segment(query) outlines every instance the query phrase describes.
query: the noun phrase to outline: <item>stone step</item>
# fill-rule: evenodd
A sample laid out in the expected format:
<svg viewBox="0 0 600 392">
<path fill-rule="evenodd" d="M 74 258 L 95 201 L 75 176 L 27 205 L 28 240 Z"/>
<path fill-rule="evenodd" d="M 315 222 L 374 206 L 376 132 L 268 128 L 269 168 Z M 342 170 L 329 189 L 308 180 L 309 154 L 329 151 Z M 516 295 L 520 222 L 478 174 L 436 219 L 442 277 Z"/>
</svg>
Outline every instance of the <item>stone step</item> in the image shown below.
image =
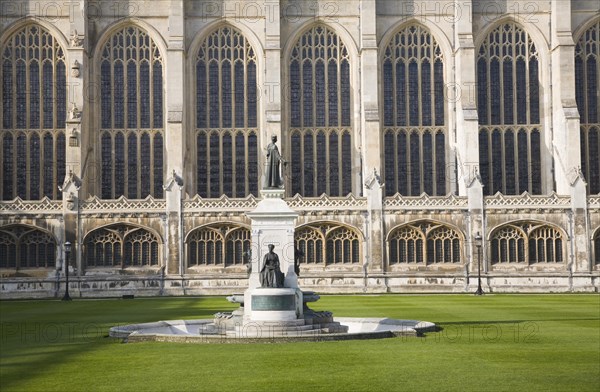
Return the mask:
<svg viewBox="0 0 600 392">
<path fill-rule="evenodd" d="M 256 333 L 256 331 L 248 331 L 244 333 L 237 333 L 234 331 L 229 331 L 225 334 L 230 337 L 247 338 L 281 338 L 295 336 L 317 336 L 321 334 L 331 333 L 324 329 L 309 329 L 311 330 L 293 331 L 273 331 L 262 333 Z"/>
<path fill-rule="evenodd" d="M 317 329 L 321 327 L 318 325 L 291 325 L 287 326 L 273 325 L 255 325 L 249 324 L 242 326 L 237 325 L 234 329 L 235 332 L 246 331 L 256 331 L 258 330 L 266 332 L 273 331 L 277 332 L 282 331 L 286 332 L 289 331 L 304 331 Z"/>
</svg>

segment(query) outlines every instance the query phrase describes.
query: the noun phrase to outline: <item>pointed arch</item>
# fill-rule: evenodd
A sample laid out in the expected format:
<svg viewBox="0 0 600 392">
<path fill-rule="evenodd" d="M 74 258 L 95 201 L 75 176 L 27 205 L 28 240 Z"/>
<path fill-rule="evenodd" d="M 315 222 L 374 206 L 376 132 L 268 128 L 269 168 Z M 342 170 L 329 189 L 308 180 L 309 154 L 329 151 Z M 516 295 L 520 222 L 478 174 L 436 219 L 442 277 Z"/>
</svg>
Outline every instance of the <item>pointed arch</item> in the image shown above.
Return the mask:
<svg viewBox="0 0 600 392">
<path fill-rule="evenodd" d="M 432 220 L 420 220 L 401 224 L 391 229 L 386 237 L 388 265 L 401 264 L 423 264 L 428 265 L 444 263 L 453 263 L 460 264 L 464 258 L 463 254 L 464 234 L 455 226 Z"/>
<path fill-rule="evenodd" d="M 295 229 L 295 247 L 301 264 L 310 265 L 321 265 L 325 266 L 336 265 L 357 265 L 362 263 L 362 245 L 364 238 L 360 230 L 348 225 L 337 222 L 329 221 L 318 221 L 305 224 L 300 226 Z"/>
<path fill-rule="evenodd" d="M 54 235 L 48 231 L 34 226 L 19 224 L 0 226 L 0 268 L 13 268 L 17 269 L 28 268 L 51 268 L 55 267 L 58 254 L 58 248 L 56 239 Z"/>
<path fill-rule="evenodd" d="M 83 241 L 85 266 L 89 268 L 117 268 L 140 267 L 158 267 L 160 264 L 163 242 L 160 236 L 153 230 L 140 225 L 124 223 L 102 225 L 86 234 Z"/>
<path fill-rule="evenodd" d="M 564 263 L 566 259 L 566 241 L 568 237 L 562 228 L 546 222 L 518 220 L 501 224 L 491 230 L 488 238 L 491 245 L 489 249 L 490 261 L 492 265 L 513 264 L 531 265 L 538 263 Z"/>
<path fill-rule="evenodd" d="M 530 33 L 534 28 L 528 25 L 526 29 L 516 18 L 504 17 L 487 27 L 476 40 L 477 105 L 479 121 L 480 155 L 480 170 L 486 194 L 494 194 L 498 192 L 514 195 L 527 191 L 533 194 L 541 194 L 543 190 L 543 168 L 544 122 L 543 109 L 546 96 L 541 88 L 544 77 L 544 69 L 547 47 L 544 40 L 533 38 L 538 33 Z"/>
<path fill-rule="evenodd" d="M 192 97 L 195 103 L 193 121 L 195 128 L 193 140 L 196 150 L 196 172 L 195 181 L 197 194 L 205 198 L 209 197 L 214 198 L 226 195 L 230 197 L 245 197 L 251 194 L 258 196 L 258 172 L 259 96 L 259 61 L 260 55 L 242 30 L 228 23 L 214 23 L 195 39 L 193 43 L 190 70 L 195 80 Z"/>
<path fill-rule="evenodd" d="M 202 225 L 190 230 L 185 239 L 186 251 L 187 268 L 212 266 L 221 267 L 247 265 L 250 261 L 251 234 L 250 229 L 247 225 L 231 222 L 219 222 Z"/>
<path fill-rule="evenodd" d="M 356 136 L 354 130 L 357 126 L 357 120 L 353 110 L 356 106 L 353 97 L 352 90 L 355 85 L 354 42 L 348 34 L 339 26 L 333 26 L 322 21 L 306 23 L 290 36 L 284 50 L 284 75 L 290 87 L 283 92 L 288 95 L 285 100 L 286 124 L 287 132 L 284 137 L 285 145 L 294 146 L 287 153 L 291 168 L 290 184 L 293 192 L 310 197 L 318 196 L 324 193 L 333 196 L 345 196 L 353 191 L 353 152 Z"/>
<path fill-rule="evenodd" d="M 423 193 L 434 195 L 446 195 L 447 184 L 446 175 L 446 152 L 448 139 L 447 114 L 447 101 L 444 97 L 445 83 L 444 56 L 440 45 L 427 27 L 414 21 L 410 23 L 402 23 L 400 28 L 388 35 L 387 43 L 380 48 L 381 80 L 380 98 L 383 104 L 382 129 L 382 141 L 384 160 L 383 174 L 386 182 L 386 195 L 391 196 L 397 193 L 412 196 L 417 196 Z M 423 155 L 432 159 L 422 159 Z"/>
<path fill-rule="evenodd" d="M 67 47 L 63 36 L 52 25 L 30 18 L 25 18 L 11 25 L 1 36 L 0 57 L 0 77 L 2 84 L 0 99 L 2 106 L 0 113 L 0 148 L 2 160 L 0 164 L 0 176 L 2 183 L 0 199 L 11 200 L 17 196 L 25 200 L 39 200 L 46 196 L 53 199 L 61 199 L 62 193 L 57 189 L 65 177 L 65 124 L 67 108 Z"/>
<path fill-rule="evenodd" d="M 587 190 L 590 195 L 600 193 L 600 164 L 597 157 L 600 156 L 600 118 L 598 114 L 600 110 L 600 99 L 597 95 L 600 83 L 600 17 L 595 17 L 585 23 L 576 34 L 575 47 L 575 78 L 576 100 L 580 116 L 580 134 L 582 171 L 587 182 Z"/>
<path fill-rule="evenodd" d="M 594 256 L 593 261 L 594 259 L 594 264 L 599 265 L 600 265 L 600 226 L 594 230 L 592 237 L 593 251 Z"/>
<path fill-rule="evenodd" d="M 96 126 L 98 131 L 94 139 L 101 148 L 98 152 L 101 168 L 99 182 L 101 199 L 114 199 L 123 195 L 132 199 L 144 198 L 149 195 L 158 198 L 163 198 L 163 177 L 165 166 L 164 152 L 165 98 L 166 46 L 161 36 L 153 27 L 142 21 L 135 18 L 125 18 L 110 26 L 102 33 L 94 50 L 95 65 L 100 97 L 97 107 Z"/>
</svg>

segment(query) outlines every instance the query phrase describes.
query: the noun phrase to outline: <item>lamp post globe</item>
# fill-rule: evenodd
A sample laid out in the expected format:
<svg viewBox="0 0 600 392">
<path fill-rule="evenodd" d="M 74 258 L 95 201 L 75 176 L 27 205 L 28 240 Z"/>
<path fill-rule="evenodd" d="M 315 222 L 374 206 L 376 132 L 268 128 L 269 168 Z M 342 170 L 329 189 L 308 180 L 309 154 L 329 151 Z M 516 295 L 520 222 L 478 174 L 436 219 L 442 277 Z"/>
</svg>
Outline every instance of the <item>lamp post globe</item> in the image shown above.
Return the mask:
<svg viewBox="0 0 600 392">
<path fill-rule="evenodd" d="M 68 241 L 64 243 L 65 259 L 63 266 L 65 273 L 65 285 L 66 283 L 65 293 L 62 299 L 62 301 L 71 301 L 71 298 L 69 294 L 69 262 L 71 250 L 71 243 Z"/>
</svg>

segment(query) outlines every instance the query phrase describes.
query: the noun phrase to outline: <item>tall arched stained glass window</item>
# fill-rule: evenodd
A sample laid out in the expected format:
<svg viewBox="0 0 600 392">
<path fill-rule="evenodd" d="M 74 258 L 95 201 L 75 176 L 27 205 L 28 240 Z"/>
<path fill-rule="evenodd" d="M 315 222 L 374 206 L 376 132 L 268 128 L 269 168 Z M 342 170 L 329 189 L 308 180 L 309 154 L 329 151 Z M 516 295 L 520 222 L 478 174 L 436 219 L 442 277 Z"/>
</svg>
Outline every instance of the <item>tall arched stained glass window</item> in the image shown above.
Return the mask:
<svg viewBox="0 0 600 392">
<path fill-rule="evenodd" d="M 195 137 L 196 153 L 196 188 L 201 197 L 217 198 L 224 194 L 230 197 L 244 197 L 250 194 L 258 196 L 257 97 L 257 61 L 255 51 L 241 32 L 226 25 L 216 30 L 205 38 L 198 51 L 195 65 L 196 79 L 196 132 Z"/>
<path fill-rule="evenodd" d="M 105 199 L 117 198 L 123 195 L 131 199 L 145 198 L 149 195 L 159 198 L 163 198 L 163 140 L 164 136 L 163 111 L 163 58 L 156 44 L 144 30 L 134 26 L 127 26 L 114 33 L 105 44 L 101 51 L 100 70 L 101 111 L 98 144 L 101 148 L 100 154 L 101 164 L 101 196 Z"/>
<path fill-rule="evenodd" d="M 323 25 L 316 25 L 301 36 L 292 49 L 289 67 L 289 78 L 290 126 L 288 140 L 291 171 L 292 193 L 310 197 L 318 196 L 324 193 L 333 196 L 345 196 L 352 191 L 352 142 L 350 84 L 350 66 L 348 50 L 342 41 L 334 31 Z"/>
<path fill-rule="evenodd" d="M 542 193 L 541 170 L 541 136 L 539 86 L 539 67 L 538 52 L 529 34 L 515 23 L 504 23 L 495 28 L 486 38 L 479 48 L 477 60 L 477 100 L 479 120 L 479 137 L 480 171 L 484 186 L 484 193 L 488 195 L 498 192 L 515 195 L 527 191 L 534 194 Z"/>
<path fill-rule="evenodd" d="M 0 175 L 1 199 L 10 200 L 18 196 L 24 199 L 40 199 L 45 196 L 54 199 L 60 199 L 62 195 L 58 188 L 65 176 L 65 141 L 64 134 L 67 104 L 66 89 L 65 56 L 63 49 L 49 31 L 37 24 L 30 24 L 18 30 L 2 43 L 0 69 L 2 110 L 0 114 Z"/>
<path fill-rule="evenodd" d="M 581 154 L 582 170 L 588 185 L 588 192 L 592 194 L 600 193 L 600 146 L 600 99 L 598 95 L 600 79 L 600 20 L 599 20 L 584 32 L 576 44 L 575 55 L 576 99 L 580 115 L 581 137 Z"/>
<path fill-rule="evenodd" d="M 431 195 L 446 195 L 446 167 L 445 146 L 447 129 L 445 123 L 443 57 L 439 46 L 428 30 L 417 25 L 404 28 L 395 35 L 384 49 L 382 65 L 383 89 L 383 120 L 384 172 L 387 197 L 397 193 L 416 196 L 424 192 Z"/>
</svg>

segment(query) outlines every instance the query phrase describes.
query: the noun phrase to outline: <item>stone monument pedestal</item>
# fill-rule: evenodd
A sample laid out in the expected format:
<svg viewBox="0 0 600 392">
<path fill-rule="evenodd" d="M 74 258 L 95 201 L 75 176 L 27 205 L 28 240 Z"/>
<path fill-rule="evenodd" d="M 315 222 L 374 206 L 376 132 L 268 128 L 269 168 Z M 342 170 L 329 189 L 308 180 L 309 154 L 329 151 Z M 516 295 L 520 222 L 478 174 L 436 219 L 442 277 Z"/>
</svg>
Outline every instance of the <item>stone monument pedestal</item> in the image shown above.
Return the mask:
<svg viewBox="0 0 600 392">
<path fill-rule="evenodd" d="M 262 199 L 254 210 L 246 214 L 251 219 L 252 241 L 252 268 L 249 280 L 249 286 L 244 295 L 244 321 L 288 321 L 302 318 L 302 293 L 298 286 L 298 278 L 294 269 L 294 255 L 295 251 L 294 234 L 295 225 L 298 214 L 290 208 L 283 199 L 284 189 L 261 189 Z M 283 288 L 261 288 L 259 275 L 263 266 L 263 260 L 270 244 L 274 246 L 273 252 L 278 255 L 281 272 L 285 275 Z"/>
<path fill-rule="evenodd" d="M 250 298 L 249 307 L 245 306 L 246 312 L 246 316 L 252 321 L 286 321 L 295 320 L 303 318 L 303 311 L 302 291 L 296 288 L 256 288 L 249 295 Z"/>
</svg>

